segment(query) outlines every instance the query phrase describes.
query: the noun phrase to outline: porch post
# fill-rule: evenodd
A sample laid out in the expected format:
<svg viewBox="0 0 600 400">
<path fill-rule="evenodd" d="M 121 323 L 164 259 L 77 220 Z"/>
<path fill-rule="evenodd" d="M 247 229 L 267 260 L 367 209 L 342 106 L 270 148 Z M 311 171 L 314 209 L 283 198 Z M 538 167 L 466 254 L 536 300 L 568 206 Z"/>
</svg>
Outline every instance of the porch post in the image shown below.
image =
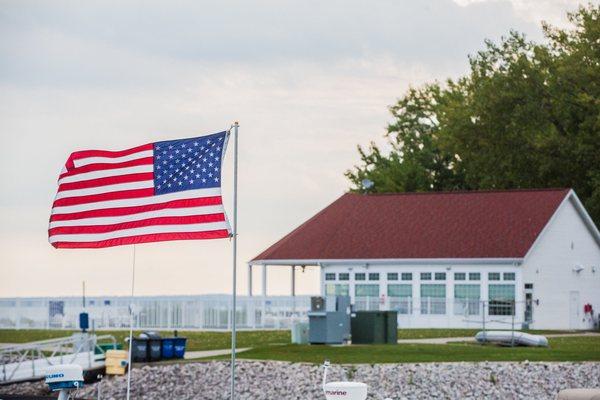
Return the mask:
<svg viewBox="0 0 600 400">
<path fill-rule="evenodd" d="M 297 266 L 292 265 L 291 268 L 291 295 L 294 296 L 296 295 L 295 280 L 295 267 Z"/>
<path fill-rule="evenodd" d="M 253 290 L 252 271 L 252 266 L 249 262 L 248 267 L 248 296 L 251 297 L 253 296 Z"/>
<path fill-rule="evenodd" d="M 265 264 L 263 264 L 262 275 L 262 293 L 263 297 L 266 297 L 267 295 L 267 265 Z"/>
<path fill-rule="evenodd" d="M 292 306 L 292 322 L 295 315 L 296 309 L 295 298 L 296 294 L 295 281 L 295 270 L 296 266 L 292 264 L 291 269 L 291 286 Z"/>
</svg>

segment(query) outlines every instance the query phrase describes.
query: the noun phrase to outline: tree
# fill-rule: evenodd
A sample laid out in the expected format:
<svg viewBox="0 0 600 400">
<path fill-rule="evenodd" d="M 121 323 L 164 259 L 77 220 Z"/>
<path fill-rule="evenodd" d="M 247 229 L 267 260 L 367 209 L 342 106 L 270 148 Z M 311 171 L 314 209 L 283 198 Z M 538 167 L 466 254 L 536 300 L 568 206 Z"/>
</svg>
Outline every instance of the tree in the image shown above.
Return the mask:
<svg viewBox="0 0 600 400">
<path fill-rule="evenodd" d="M 429 191 L 464 189 L 491 189 L 573 187 L 598 225 L 600 221 L 600 6 L 589 5 L 568 16 L 573 29 L 557 29 L 545 24 L 543 28 L 546 40 L 542 43 L 529 42 L 522 34 L 512 32 L 497 44 L 486 40 L 484 49 L 470 58 L 470 72 L 462 78 L 411 89 L 390 109 L 395 121 L 388 126 L 386 136 L 391 150 L 385 153 L 373 143 L 366 149 L 359 147 L 361 163 L 345 173 L 353 185 L 352 190 L 360 191 L 363 178 L 375 182 L 370 192 Z"/>
</svg>

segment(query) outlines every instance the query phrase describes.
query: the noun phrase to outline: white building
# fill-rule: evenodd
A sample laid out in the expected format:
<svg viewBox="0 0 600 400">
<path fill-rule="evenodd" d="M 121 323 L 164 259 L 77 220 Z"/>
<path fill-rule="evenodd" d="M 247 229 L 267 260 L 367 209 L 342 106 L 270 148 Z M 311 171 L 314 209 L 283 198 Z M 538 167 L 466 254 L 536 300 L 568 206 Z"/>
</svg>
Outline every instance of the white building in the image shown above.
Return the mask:
<svg viewBox="0 0 600 400">
<path fill-rule="evenodd" d="M 531 329 L 590 329 L 600 307 L 600 233 L 574 192 L 568 189 L 530 190 L 397 194 L 381 195 L 346 194 L 320 212 L 249 262 L 249 293 L 252 294 L 252 267 L 263 265 L 263 294 L 266 294 L 266 266 L 291 266 L 292 293 L 296 266 L 320 266 L 322 295 L 340 294 L 351 295 L 355 310 L 392 309 L 399 311 L 399 327 L 480 327 L 484 322 L 487 327 L 508 328 L 507 324 L 528 324 Z M 588 312 L 590 304 L 594 314 Z"/>
</svg>

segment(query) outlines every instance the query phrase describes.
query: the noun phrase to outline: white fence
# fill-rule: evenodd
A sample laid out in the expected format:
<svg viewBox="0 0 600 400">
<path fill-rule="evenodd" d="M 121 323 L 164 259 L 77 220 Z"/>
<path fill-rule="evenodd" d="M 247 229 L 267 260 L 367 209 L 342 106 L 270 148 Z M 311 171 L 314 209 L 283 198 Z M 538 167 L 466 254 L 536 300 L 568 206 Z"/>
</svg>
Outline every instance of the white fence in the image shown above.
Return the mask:
<svg viewBox="0 0 600 400">
<path fill-rule="evenodd" d="M 135 297 L 133 303 L 135 329 L 189 329 L 226 330 L 231 328 L 233 314 L 230 295 L 203 295 L 201 296 L 169 296 Z M 82 298 L 66 297 L 64 298 L 8 298 L 0 299 L 0 329 L 79 329 L 79 315 L 83 309 Z M 239 296 L 235 313 L 237 325 L 240 329 L 280 329 L 289 328 L 294 321 L 305 321 L 310 307 L 310 296 L 287 296 L 255 297 Z M 129 327 L 129 307 L 132 300 L 128 297 L 87 297 L 85 311 L 89 314 L 90 328 L 99 329 L 121 329 Z"/>
<path fill-rule="evenodd" d="M 393 310 L 398 312 L 398 323 L 400 328 L 505 328 L 533 321 L 524 321 L 527 307 L 525 303 L 511 300 L 490 302 L 478 299 L 458 299 L 427 297 L 421 298 L 399 297 L 363 297 L 355 296 L 353 311 L 364 311 Z M 230 295 L 204 295 L 200 296 L 170 296 L 136 297 L 133 302 L 135 329 L 183 329 L 226 330 L 231 329 L 233 315 Z M 0 329 L 79 329 L 79 314 L 82 310 L 82 300 L 74 297 L 64 298 L 22 298 L 0 299 Z M 239 296 L 236 313 L 237 325 L 240 329 L 289 329 L 294 321 L 307 321 L 307 313 L 310 309 L 310 296 L 286 296 L 256 297 Z M 129 327 L 129 313 L 130 297 L 92 297 L 86 299 L 86 313 L 88 311 L 91 329 L 124 329 Z"/>
</svg>

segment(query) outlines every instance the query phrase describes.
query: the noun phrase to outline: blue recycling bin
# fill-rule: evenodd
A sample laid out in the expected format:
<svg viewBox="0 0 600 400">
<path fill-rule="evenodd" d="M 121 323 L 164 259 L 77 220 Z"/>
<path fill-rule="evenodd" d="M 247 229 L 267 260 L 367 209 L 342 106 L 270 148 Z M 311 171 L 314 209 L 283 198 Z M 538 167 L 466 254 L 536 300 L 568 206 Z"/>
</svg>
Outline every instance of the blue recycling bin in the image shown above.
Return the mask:
<svg viewBox="0 0 600 400">
<path fill-rule="evenodd" d="M 171 359 L 175 357 L 174 344 L 175 338 L 163 338 L 162 341 L 162 358 L 165 359 Z"/>
<path fill-rule="evenodd" d="M 177 337 L 172 339 L 174 343 L 174 354 L 175 358 L 183 359 L 185 354 L 186 347 L 186 343 L 187 339 L 185 338 L 184 338 Z"/>
</svg>

